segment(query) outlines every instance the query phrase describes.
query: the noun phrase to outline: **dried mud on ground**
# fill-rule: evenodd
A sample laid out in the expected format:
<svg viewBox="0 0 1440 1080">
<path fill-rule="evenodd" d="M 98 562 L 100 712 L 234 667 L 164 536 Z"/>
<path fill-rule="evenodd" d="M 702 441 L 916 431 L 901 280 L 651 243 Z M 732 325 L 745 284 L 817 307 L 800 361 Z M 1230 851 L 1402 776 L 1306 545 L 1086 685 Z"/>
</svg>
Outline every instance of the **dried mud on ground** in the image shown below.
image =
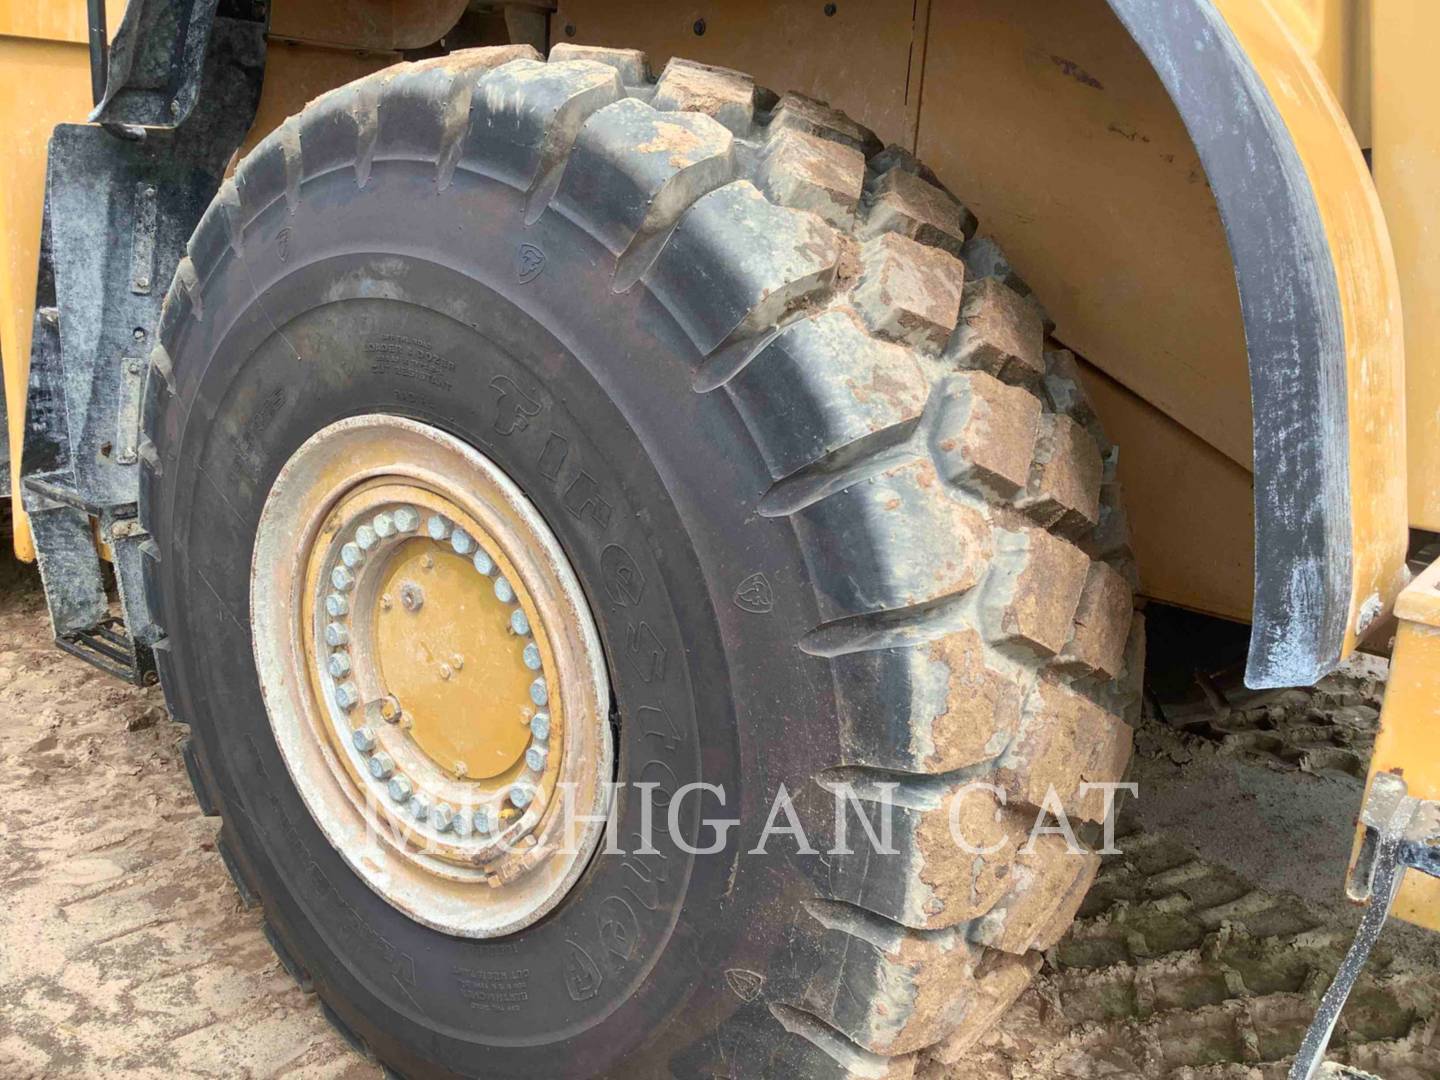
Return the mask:
<svg viewBox="0 0 1440 1080">
<path fill-rule="evenodd" d="M 185 730 L 168 719 L 158 690 L 130 689 L 53 648 L 36 576 L 6 560 L 0 565 L 0 1075 L 9 1080 L 36 1077 L 378 1077 L 379 1069 L 353 1052 L 281 968 L 262 933 L 258 914 L 243 907 L 214 848 L 216 823 L 197 812 L 178 749 Z M 1340 881 L 1374 721 L 1378 679 L 1364 672 L 1332 680 L 1320 689 L 1187 718 L 1180 728 L 1149 720 L 1138 734 L 1135 774 L 1143 793 L 1122 829 L 1124 855 L 1109 858 L 1074 930 L 1049 955 L 1039 981 L 964 1063 L 949 1070 L 921 1066 L 923 1080 L 1163 1077 L 1277 1080 L 1348 943 L 1357 915 L 1340 900 Z M 1440 1078 L 1440 969 L 1435 938 L 1392 926 L 1337 1033 L 1337 1058 L 1393 1080 Z"/>
</svg>

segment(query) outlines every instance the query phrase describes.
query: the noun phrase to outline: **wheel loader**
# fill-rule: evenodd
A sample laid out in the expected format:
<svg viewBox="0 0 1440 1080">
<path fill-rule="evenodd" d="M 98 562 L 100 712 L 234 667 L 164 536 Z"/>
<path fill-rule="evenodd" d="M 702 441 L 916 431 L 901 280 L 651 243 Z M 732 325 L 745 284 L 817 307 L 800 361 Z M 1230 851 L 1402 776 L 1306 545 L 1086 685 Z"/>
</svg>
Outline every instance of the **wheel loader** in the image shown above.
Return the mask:
<svg viewBox="0 0 1440 1080">
<path fill-rule="evenodd" d="M 1145 609 L 1162 604 L 1248 625 L 1250 688 L 1310 686 L 1361 648 L 1392 657 L 1381 731 L 1357 821 L 1348 890 L 1367 912 L 1289 1075 L 1320 1076 L 1335 1017 L 1388 915 L 1440 930 L 1440 568 L 1414 562 L 1440 528 L 1439 78 L 1425 51 L 1440 32 L 1440 8 L 1426 0 L 714 0 L 683 5 L 617 0 L 0 0 L 0 325 L 16 556 L 38 563 L 57 646 L 133 684 L 162 686 L 201 811 L 220 819 L 217 850 L 280 957 L 346 1036 L 396 1076 L 904 1077 L 963 1064 L 1062 936 L 1095 877 L 1141 710 Z"/>
</svg>

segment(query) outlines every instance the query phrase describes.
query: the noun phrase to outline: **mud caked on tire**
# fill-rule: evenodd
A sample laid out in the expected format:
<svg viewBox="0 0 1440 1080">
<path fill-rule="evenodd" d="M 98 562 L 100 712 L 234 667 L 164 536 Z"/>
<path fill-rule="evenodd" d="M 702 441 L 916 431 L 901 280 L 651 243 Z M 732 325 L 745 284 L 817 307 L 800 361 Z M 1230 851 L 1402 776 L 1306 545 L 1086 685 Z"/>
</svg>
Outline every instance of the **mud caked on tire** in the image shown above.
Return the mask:
<svg viewBox="0 0 1440 1080">
<path fill-rule="evenodd" d="M 928 1055 L 951 1062 L 1004 1010 L 1069 923 L 1099 862 L 1050 834 L 1021 851 L 1048 790 L 1075 822 L 1099 820 L 1103 798 L 1083 784 L 1118 779 L 1126 765 L 1144 647 L 1113 460 L 1066 351 L 1046 348 L 1042 313 L 970 214 L 912 157 L 816 101 L 767 93 L 741 74 L 673 60 L 655 82 L 637 52 L 558 46 L 547 63 L 527 48 L 482 49 L 395 67 L 327 94 L 272 133 L 246 158 L 197 228 L 167 300 L 146 394 L 141 512 L 152 539 L 149 583 L 166 636 L 158 655 L 168 703 L 193 732 L 187 760 L 204 805 L 222 816 L 226 863 L 262 905 L 271 941 L 349 1037 L 399 1075 L 896 1077 Z M 654 781 L 660 807 L 679 786 L 704 780 L 726 795 L 684 800 L 680 832 L 706 846 L 699 816 L 740 819 L 720 852 L 689 855 L 657 828 L 654 853 L 635 853 L 641 799 L 622 786 L 616 813 L 624 855 L 598 855 L 560 906 L 532 927 L 494 941 L 453 937 L 417 922 L 376 895 L 326 841 L 287 771 L 266 718 L 250 639 L 250 565 L 260 513 L 278 470 L 307 438 L 338 419 L 364 413 L 396 413 L 449 431 L 500 465 L 545 517 L 583 583 L 609 663 L 619 782 Z M 871 811 L 893 792 L 893 855 L 850 839 L 854 854 L 834 854 L 835 784 L 844 781 Z M 782 834 L 751 855 L 783 784 L 817 855 Z M 983 856 L 955 847 L 949 795 L 980 780 L 952 817 Z"/>
</svg>

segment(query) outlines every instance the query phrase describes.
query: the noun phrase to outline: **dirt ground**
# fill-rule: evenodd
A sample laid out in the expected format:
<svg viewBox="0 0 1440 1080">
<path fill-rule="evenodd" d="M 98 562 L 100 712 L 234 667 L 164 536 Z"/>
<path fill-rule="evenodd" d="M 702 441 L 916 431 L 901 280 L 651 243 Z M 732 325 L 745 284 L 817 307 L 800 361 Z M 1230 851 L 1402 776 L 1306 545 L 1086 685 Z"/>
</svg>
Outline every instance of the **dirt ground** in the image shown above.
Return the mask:
<svg viewBox="0 0 1440 1080">
<path fill-rule="evenodd" d="M 261 931 L 258 914 L 243 907 L 214 849 L 214 826 L 195 807 L 178 748 L 185 730 L 167 719 L 158 690 L 131 690 L 52 647 L 37 579 L 7 561 L 0 563 L 0 954 L 0 1077 L 377 1077 L 380 1070 L 353 1052 L 281 968 Z M 1384 669 L 1361 667 L 1311 692 L 1282 695 L 1186 716 L 1179 727 L 1149 719 L 1138 734 L 1135 773 L 1143 795 L 1123 824 L 1122 856 L 1110 858 L 1072 933 L 1049 955 L 1040 979 L 997 1030 L 947 1075 L 954 1080 L 1156 1077 L 1278 1079 L 1350 938 L 1357 914 L 1339 899 L 1341 878 Z M 1434 938 L 1392 926 L 1338 1029 L 1336 1058 L 1393 1080 L 1440 1077 L 1440 960 Z"/>
</svg>

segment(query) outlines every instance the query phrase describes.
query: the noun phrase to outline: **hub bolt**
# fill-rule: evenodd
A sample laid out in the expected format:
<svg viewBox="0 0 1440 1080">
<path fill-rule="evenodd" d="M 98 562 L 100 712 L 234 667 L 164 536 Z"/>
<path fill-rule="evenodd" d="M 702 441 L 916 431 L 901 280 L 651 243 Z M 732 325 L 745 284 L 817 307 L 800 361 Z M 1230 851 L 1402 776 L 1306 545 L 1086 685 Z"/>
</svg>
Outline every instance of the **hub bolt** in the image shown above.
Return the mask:
<svg viewBox="0 0 1440 1080">
<path fill-rule="evenodd" d="M 418 612 L 423 605 L 425 600 L 423 591 L 419 585 L 412 582 L 403 582 L 400 588 L 400 600 L 402 608 L 408 612 L 413 613 Z"/>
<path fill-rule="evenodd" d="M 449 664 L 443 662 L 440 666 L 440 678 L 447 681 L 452 677 L 453 671 Z"/>
<path fill-rule="evenodd" d="M 374 754 L 368 761 L 368 767 L 372 777 L 378 780 L 386 780 L 393 774 L 395 766 L 393 759 L 388 753 L 381 751 Z"/>
<path fill-rule="evenodd" d="M 413 785 L 409 778 L 403 775 L 396 775 L 390 778 L 387 788 L 390 798 L 397 803 L 404 803 L 409 799 L 413 791 Z"/>
<path fill-rule="evenodd" d="M 338 684 L 335 690 L 335 699 L 341 708 L 348 711 L 354 707 L 358 700 L 358 690 L 352 682 Z"/>
</svg>

